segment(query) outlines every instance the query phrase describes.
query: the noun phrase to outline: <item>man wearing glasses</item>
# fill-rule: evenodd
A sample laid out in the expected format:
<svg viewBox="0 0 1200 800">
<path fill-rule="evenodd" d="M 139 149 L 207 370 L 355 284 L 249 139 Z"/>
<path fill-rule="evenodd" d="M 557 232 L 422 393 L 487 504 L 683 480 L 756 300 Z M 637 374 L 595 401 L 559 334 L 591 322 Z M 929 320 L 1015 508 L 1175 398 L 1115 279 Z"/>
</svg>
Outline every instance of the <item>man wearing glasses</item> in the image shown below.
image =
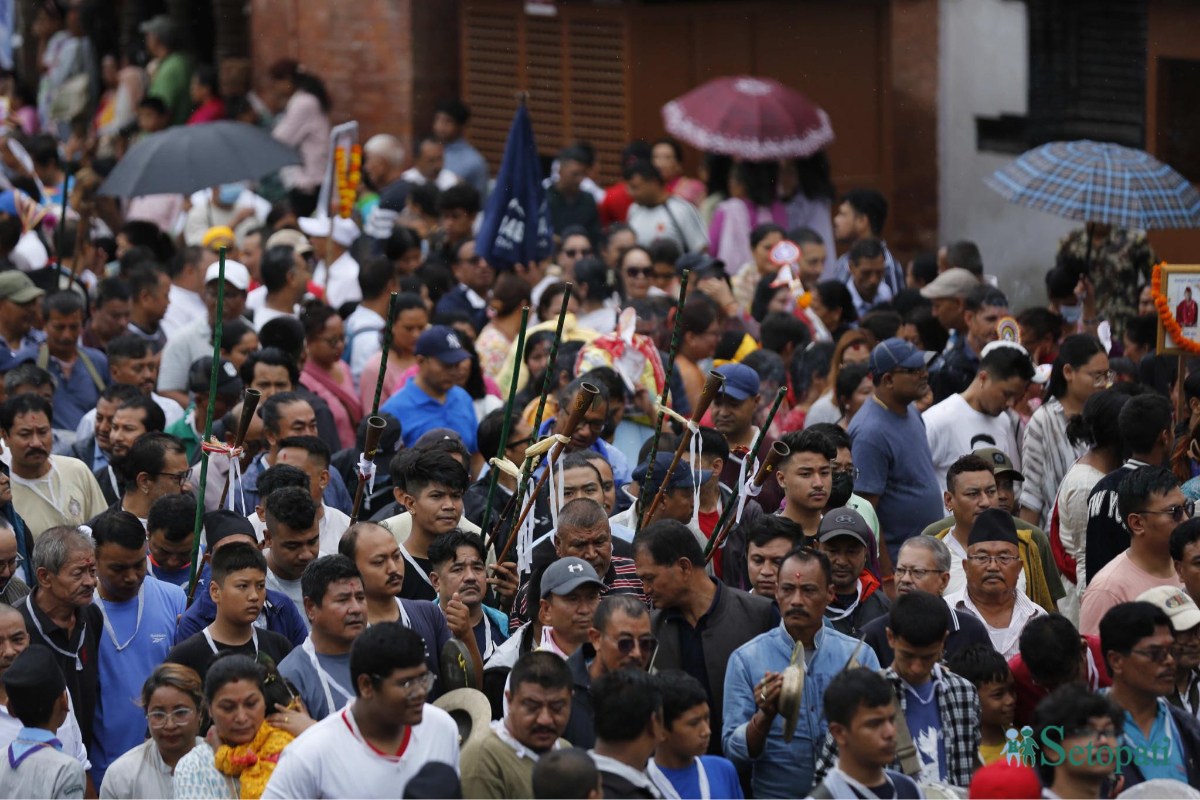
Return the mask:
<svg viewBox="0 0 1200 800">
<path fill-rule="evenodd" d="M 1169 547 L 1170 534 L 1181 523 L 1191 518 L 1194 511 L 1194 503 L 1186 498 L 1180 489 L 1178 480 L 1169 469 L 1159 466 L 1146 466 L 1127 473 L 1120 483 L 1117 501 L 1118 509 L 1131 534 L 1129 549 L 1116 556 L 1090 580 L 1083 595 L 1080 612 L 1080 631 L 1084 634 L 1098 633 L 1101 620 L 1114 605 L 1131 601 L 1155 586 L 1168 585 L 1182 590 L 1183 585 L 1175 569 Z"/>
<path fill-rule="evenodd" d="M 14 605 L 30 593 L 30 588 L 22 579 L 24 560 L 19 551 L 16 533 L 6 524 L 0 524 L 0 602 L 10 605 Z"/>
<path fill-rule="evenodd" d="M 117 505 L 119 509 L 132 513 L 146 528 L 151 505 L 160 497 L 179 494 L 190 489 L 188 481 L 190 473 L 185 446 L 170 434 L 155 432 L 145 434 L 134 442 L 121 464 L 124 475 L 124 492 Z"/>
<path fill-rule="evenodd" d="M 1017 589 L 1018 577 L 1022 569 L 1015 519 L 999 508 L 988 508 L 977 516 L 968 538 L 965 559 L 966 584 L 962 589 L 945 597 L 946 602 L 953 610 L 967 610 L 984 621 L 993 648 L 1007 659 L 1019 653 L 1019 636 L 1027 621 L 1046 613 L 1044 609 L 1032 602 L 1025 593 Z"/>
</svg>

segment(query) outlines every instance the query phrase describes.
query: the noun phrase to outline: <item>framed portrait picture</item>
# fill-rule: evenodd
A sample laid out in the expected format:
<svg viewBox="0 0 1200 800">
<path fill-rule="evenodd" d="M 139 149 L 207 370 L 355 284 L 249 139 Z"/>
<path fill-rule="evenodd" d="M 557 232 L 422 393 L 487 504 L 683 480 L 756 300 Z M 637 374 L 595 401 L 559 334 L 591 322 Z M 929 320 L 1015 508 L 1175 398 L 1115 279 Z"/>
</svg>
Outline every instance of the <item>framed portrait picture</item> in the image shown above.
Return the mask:
<svg viewBox="0 0 1200 800">
<path fill-rule="evenodd" d="M 1162 270 L 1162 290 L 1167 300 L 1168 305 L 1176 321 L 1180 326 L 1182 335 L 1191 340 L 1200 341 L 1200 265 L 1163 265 Z M 1191 355 L 1179 345 L 1165 329 L 1160 318 L 1158 326 L 1157 353 L 1167 355 Z"/>
</svg>

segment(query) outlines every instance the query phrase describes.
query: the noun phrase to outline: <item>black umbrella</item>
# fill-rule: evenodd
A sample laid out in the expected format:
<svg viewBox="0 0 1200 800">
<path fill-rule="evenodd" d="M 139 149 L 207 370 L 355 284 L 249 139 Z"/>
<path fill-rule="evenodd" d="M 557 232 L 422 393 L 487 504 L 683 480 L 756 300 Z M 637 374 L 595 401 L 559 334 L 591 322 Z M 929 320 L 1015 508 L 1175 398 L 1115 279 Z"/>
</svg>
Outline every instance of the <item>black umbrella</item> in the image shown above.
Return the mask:
<svg viewBox="0 0 1200 800">
<path fill-rule="evenodd" d="M 220 184 L 259 178 L 283 167 L 301 164 L 299 153 L 275 140 L 266 131 L 246 123 L 223 121 L 197 125 L 177 126 L 149 135 L 132 147 L 118 163 L 98 190 L 98 194 L 127 197 L 155 194 L 187 194 Z"/>
</svg>

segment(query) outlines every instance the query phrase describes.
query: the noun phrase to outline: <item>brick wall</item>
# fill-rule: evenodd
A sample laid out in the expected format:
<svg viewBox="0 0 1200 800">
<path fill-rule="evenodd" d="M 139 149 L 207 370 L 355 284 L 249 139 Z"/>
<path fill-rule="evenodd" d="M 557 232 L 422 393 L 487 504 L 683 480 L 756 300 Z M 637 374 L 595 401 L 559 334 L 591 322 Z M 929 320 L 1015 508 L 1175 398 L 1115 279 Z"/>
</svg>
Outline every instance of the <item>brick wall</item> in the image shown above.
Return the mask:
<svg viewBox="0 0 1200 800">
<path fill-rule="evenodd" d="M 888 122 L 893 150 L 893 191 L 890 200 L 889 247 L 899 255 L 906 256 L 938 247 L 938 155 L 937 150 L 938 34 L 939 0 L 892 0 L 889 54 L 892 85 L 892 114 Z"/>
<path fill-rule="evenodd" d="M 286 0 L 251 0 L 251 39 L 253 74 L 261 91 L 267 68 L 278 58 L 291 57 L 324 80 L 332 99 L 331 116 L 335 124 L 357 118 L 362 141 L 376 133 L 387 132 L 398 136 L 411 146 L 412 139 L 427 133 L 436 100 L 457 92 L 458 60 L 458 0 Z"/>
</svg>

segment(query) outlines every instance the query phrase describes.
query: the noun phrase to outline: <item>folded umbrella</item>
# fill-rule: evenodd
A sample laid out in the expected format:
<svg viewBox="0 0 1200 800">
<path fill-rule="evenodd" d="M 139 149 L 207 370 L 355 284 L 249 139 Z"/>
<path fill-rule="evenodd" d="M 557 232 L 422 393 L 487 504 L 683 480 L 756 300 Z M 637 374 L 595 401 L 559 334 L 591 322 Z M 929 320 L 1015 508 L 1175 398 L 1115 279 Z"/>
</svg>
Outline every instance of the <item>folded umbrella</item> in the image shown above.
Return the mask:
<svg viewBox="0 0 1200 800">
<path fill-rule="evenodd" d="M 268 132 L 246 123 L 223 121 L 213 123 L 174 127 L 149 135 L 133 146 L 117 164 L 99 189 L 98 194 L 125 197 L 155 194 L 187 194 L 220 184 L 259 178 L 286 166 L 298 165 L 302 162 L 296 151 L 272 138 Z"/>
<path fill-rule="evenodd" d="M 1027 152 L 985 179 L 986 184 L 1011 202 L 1070 219 L 1142 230 L 1200 227 L 1200 195 L 1189 181 L 1173 169 L 1143 151 L 1108 143 L 1081 140 L 1049 143 Z"/>
</svg>

